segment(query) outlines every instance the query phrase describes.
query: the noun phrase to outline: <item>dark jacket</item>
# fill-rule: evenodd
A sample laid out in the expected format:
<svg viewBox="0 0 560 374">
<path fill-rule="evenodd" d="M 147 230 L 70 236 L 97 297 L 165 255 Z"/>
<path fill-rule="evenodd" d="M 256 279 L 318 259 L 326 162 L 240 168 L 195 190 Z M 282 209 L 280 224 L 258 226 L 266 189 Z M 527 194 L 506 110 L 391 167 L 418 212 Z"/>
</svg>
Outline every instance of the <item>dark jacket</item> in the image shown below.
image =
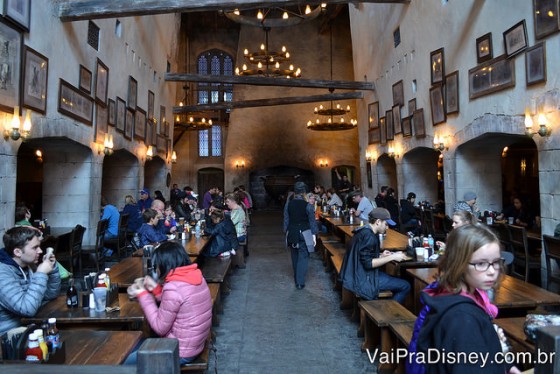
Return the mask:
<svg viewBox="0 0 560 374">
<path fill-rule="evenodd" d="M 400 210 L 401 220 L 403 224 L 405 224 L 411 220 L 416 218 L 416 211 L 414 206 L 409 200 L 405 199 L 401 199 L 400 204 L 401 202 L 401 212 Z"/>
<path fill-rule="evenodd" d="M 210 244 L 204 254 L 210 257 L 215 257 L 224 252 L 229 251 L 232 249 L 237 250 L 239 246 L 235 227 L 229 217 L 228 217 L 216 224 L 208 224 L 208 221 L 204 232 L 211 235 Z"/>
<path fill-rule="evenodd" d="M 377 207 L 380 208 L 386 208 L 386 201 L 384 196 L 380 194 L 378 194 L 375 198 L 375 202 Z"/>
<path fill-rule="evenodd" d="M 388 195 L 385 199 L 386 209 L 390 212 L 391 218 L 394 221 L 398 223 L 399 221 L 399 208 L 397 200 L 392 196 Z"/>
<path fill-rule="evenodd" d="M 189 204 L 179 203 L 175 206 L 174 212 L 175 210 L 176 216 L 177 217 L 184 217 L 186 222 L 190 222 L 191 218 L 191 214 L 192 210 Z"/>
<path fill-rule="evenodd" d="M 425 365 L 426 373 L 490 373 L 503 374 L 507 372 L 505 364 L 491 363 L 497 356 L 498 352 L 502 352 L 500 340 L 493 326 L 491 317 L 470 298 L 460 295 L 454 295 L 430 296 L 422 291 L 421 296 L 423 301 L 430 310 L 426 317 L 418 335 L 417 351 L 426 354 L 436 351 L 450 353 L 460 352 L 468 355 L 471 351 L 479 355 L 488 354 L 488 360 L 483 368 L 481 359 L 477 364 L 459 362 L 454 364 L 439 362 Z"/>
<path fill-rule="evenodd" d="M 139 229 L 143 222 L 142 218 L 142 214 L 139 209 L 137 205 L 126 204 L 123 209 L 122 214 L 127 214 L 129 215 L 127 232 L 135 232 Z"/>
<path fill-rule="evenodd" d="M 140 240 L 140 245 L 143 246 L 150 244 L 167 240 L 167 236 L 164 234 L 158 231 L 155 227 L 145 223 L 138 229 L 138 233 Z"/>
<path fill-rule="evenodd" d="M 297 196 L 287 202 L 284 209 L 284 221 L 283 228 L 287 235 L 287 245 L 297 244 L 301 241 L 305 241 L 300 233 L 309 229 L 313 235 L 318 234 L 318 227 L 315 218 L 315 211 L 313 206 L 303 199 L 302 195 L 295 195 Z"/>
<path fill-rule="evenodd" d="M 379 258 L 380 252 L 379 236 L 374 233 L 369 225 L 365 225 L 359 227 L 354 230 L 354 235 L 351 242 L 351 249 L 345 253 L 340 273 L 340 280 L 344 288 L 357 294 L 365 300 L 372 300 L 377 299 L 379 293 L 378 274 L 380 269 L 372 267 L 372 259 Z"/>
</svg>

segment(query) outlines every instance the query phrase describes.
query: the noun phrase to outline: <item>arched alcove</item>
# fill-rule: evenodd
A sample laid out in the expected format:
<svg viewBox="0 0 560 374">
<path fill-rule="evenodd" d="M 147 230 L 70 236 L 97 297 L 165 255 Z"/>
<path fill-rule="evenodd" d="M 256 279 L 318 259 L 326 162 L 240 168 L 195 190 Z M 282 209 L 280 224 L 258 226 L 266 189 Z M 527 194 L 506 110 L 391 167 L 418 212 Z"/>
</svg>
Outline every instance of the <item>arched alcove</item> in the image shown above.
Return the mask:
<svg viewBox="0 0 560 374">
<path fill-rule="evenodd" d="M 478 195 L 477 203 L 481 210 L 488 210 L 501 211 L 504 203 L 508 203 L 512 192 L 521 195 L 532 204 L 531 209 L 536 215 L 540 212 L 538 166 L 538 152 L 535 142 L 526 136 L 497 133 L 487 133 L 471 140 L 459 146 L 456 152 L 456 200 L 462 200 L 465 192 L 472 191 Z"/>
<path fill-rule="evenodd" d="M 154 191 L 158 190 L 162 191 L 164 195 L 167 199 L 169 198 L 168 194 L 167 181 L 167 171 L 166 164 L 164 160 L 158 156 L 154 156 L 151 160 L 147 160 L 144 167 L 144 183 L 143 187 L 149 188 L 152 198 L 154 195 Z"/>
<path fill-rule="evenodd" d="M 253 205 L 258 209 L 266 209 L 264 208 L 278 209 L 282 207 L 287 193 L 297 180 L 305 182 L 309 190 L 315 184 L 314 173 L 310 170 L 289 166 L 275 166 L 254 171 L 250 173 L 250 192 L 253 198 Z"/>
<path fill-rule="evenodd" d="M 385 153 L 378 158 L 377 163 L 377 178 L 378 184 L 377 193 L 382 186 L 387 186 L 392 187 L 397 191 L 397 176 L 396 163 L 394 158 L 390 157 Z"/>
<path fill-rule="evenodd" d="M 101 194 L 112 204 L 116 206 L 120 209 L 124 208 L 124 196 L 131 195 L 136 198 L 138 194 L 139 186 L 139 171 L 140 165 L 136 156 L 125 149 L 117 150 L 111 155 L 103 157 L 102 185 Z"/>
<path fill-rule="evenodd" d="M 402 165 L 403 189 L 402 193 L 405 198 L 408 192 L 416 192 L 416 201 L 428 201 L 434 205 L 438 200 L 443 199 L 443 170 L 438 168 L 441 153 L 431 148 L 423 147 L 418 147 L 409 151 L 403 155 Z"/>
</svg>

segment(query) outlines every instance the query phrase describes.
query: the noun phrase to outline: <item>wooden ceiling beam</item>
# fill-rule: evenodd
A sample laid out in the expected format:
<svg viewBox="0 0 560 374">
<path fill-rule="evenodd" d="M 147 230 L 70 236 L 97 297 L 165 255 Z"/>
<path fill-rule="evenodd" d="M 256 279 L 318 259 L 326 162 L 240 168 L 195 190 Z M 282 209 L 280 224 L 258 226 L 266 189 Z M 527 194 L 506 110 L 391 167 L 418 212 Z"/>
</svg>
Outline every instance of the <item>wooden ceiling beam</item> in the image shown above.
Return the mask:
<svg viewBox="0 0 560 374">
<path fill-rule="evenodd" d="M 319 95 L 306 96 L 288 97 L 252 100 L 232 102 L 226 102 L 211 104 L 202 104 L 186 106 L 179 106 L 173 107 L 173 114 L 185 114 L 200 111 L 247 108 L 269 106 L 300 104 L 316 102 L 346 100 L 363 98 L 363 92 L 349 92 L 347 93 L 342 93 Z"/>
<path fill-rule="evenodd" d="M 229 0 L 120 0 L 85 0 L 81 1 L 71 0 L 60 0 L 58 7 L 58 14 L 61 21 L 65 22 L 95 19 L 138 16 L 184 12 L 213 11 L 218 11 L 226 9 L 264 7 L 262 8 L 296 6 L 301 4 L 301 0 L 276 0 L 272 1 L 252 0 L 237 1 Z M 322 3 L 332 4 L 359 3 L 385 3 L 406 4 L 411 0 L 330 0 L 316 1 L 312 0 L 309 4 L 314 5 Z"/>
<path fill-rule="evenodd" d="M 193 74 L 183 73 L 166 73 L 165 80 L 169 82 L 188 82 L 211 83 L 234 84 L 239 84 L 265 86 L 275 86 L 303 88 L 337 89 L 358 90 L 375 91 L 375 86 L 373 82 L 341 81 L 326 80 L 299 79 L 289 79 L 268 77 L 250 76 L 226 76 Z"/>
</svg>

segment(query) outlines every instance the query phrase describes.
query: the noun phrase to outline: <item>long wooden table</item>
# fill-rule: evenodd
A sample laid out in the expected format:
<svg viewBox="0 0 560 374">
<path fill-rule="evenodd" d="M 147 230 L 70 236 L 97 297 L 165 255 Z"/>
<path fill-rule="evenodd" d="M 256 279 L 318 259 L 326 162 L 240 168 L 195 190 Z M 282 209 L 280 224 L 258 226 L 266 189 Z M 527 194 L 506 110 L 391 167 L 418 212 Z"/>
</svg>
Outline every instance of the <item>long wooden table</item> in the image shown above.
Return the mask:
<svg viewBox="0 0 560 374">
<path fill-rule="evenodd" d="M 392 229 L 388 229 L 386 232 L 386 236 L 381 244 L 381 248 L 385 250 L 406 250 L 408 243 L 408 237 Z M 338 229 L 342 231 L 345 235 L 345 242 L 349 243 L 354 235 L 353 230 L 357 227 L 353 226 L 338 226 Z"/>
<path fill-rule="evenodd" d="M 104 331 L 82 330 L 61 330 L 60 334 L 65 350 L 65 365 L 119 365 L 123 363 L 126 358 L 134 348 L 140 340 L 142 336 L 142 332 L 138 331 Z"/>
<path fill-rule="evenodd" d="M 509 275 L 505 275 L 500 286 L 495 292 L 494 304 L 502 311 L 524 314 L 529 310 L 534 309 L 538 306 L 545 306 L 560 305 L 560 296 L 536 286 L 522 281 Z M 437 273 L 437 268 L 419 268 L 415 269 L 407 269 L 406 273 L 412 277 L 414 281 L 414 294 L 415 302 L 414 313 L 418 314 L 420 307 L 419 297 L 422 290 L 428 284 L 434 281 Z"/>
</svg>

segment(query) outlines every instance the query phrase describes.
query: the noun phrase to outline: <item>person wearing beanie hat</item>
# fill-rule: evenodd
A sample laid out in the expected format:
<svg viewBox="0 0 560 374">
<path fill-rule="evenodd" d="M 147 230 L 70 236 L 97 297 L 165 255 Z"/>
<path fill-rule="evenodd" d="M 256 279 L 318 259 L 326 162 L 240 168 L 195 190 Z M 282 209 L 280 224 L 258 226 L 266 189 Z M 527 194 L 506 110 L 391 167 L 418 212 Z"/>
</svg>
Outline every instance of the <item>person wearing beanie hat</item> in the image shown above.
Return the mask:
<svg viewBox="0 0 560 374">
<path fill-rule="evenodd" d="M 467 191 L 463 196 L 463 200 L 456 203 L 454 207 L 454 212 L 460 211 L 464 210 L 472 214 L 478 218 L 479 213 L 479 209 L 476 205 L 476 201 L 477 197 L 476 193 L 471 191 Z"/>
<path fill-rule="evenodd" d="M 305 286 L 305 277 L 307 272 L 309 252 L 314 251 L 314 246 L 316 242 L 316 235 L 318 232 L 318 227 L 315 218 L 315 210 L 313 206 L 307 202 L 306 197 L 307 186 L 301 181 L 295 183 L 293 198 L 289 199 L 284 208 L 284 217 L 283 228 L 286 235 L 286 242 L 291 252 L 291 257 L 295 284 L 297 289 L 303 289 Z"/>
<path fill-rule="evenodd" d="M 416 217 L 416 211 L 414 206 L 416 195 L 414 192 L 409 192 L 406 199 L 401 199 L 400 202 L 401 207 L 400 212 L 400 219 L 402 223 L 403 227 L 407 227 L 407 230 L 410 229 L 412 230 L 418 228 L 418 221 Z M 401 233 L 403 228 L 401 226 Z"/>
<path fill-rule="evenodd" d="M 392 277 L 379 269 L 391 261 L 401 262 L 407 258 L 406 253 L 402 251 L 391 252 L 387 250 L 381 251 L 380 235 L 385 234 L 389 224 L 395 225 L 388 210 L 384 208 L 375 208 L 369 214 L 369 224 L 355 228 L 350 247 L 344 257 L 339 277 L 343 287 L 366 300 L 377 300 L 380 290 L 390 290 L 393 294 L 393 299 L 402 304 L 411 288 L 410 284 L 404 279 Z"/>
</svg>

